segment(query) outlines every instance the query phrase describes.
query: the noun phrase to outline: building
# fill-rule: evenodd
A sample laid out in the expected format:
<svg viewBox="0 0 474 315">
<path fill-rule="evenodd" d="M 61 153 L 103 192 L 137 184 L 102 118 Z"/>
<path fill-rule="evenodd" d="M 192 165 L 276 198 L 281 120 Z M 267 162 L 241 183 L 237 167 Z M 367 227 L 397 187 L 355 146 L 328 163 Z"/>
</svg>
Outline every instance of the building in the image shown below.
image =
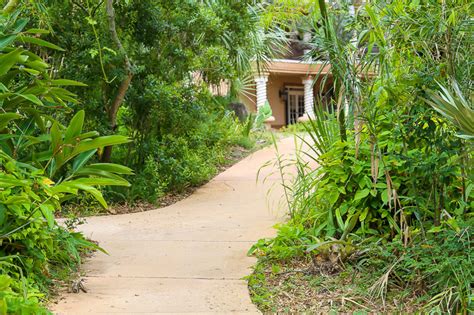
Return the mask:
<svg viewBox="0 0 474 315">
<path fill-rule="evenodd" d="M 273 118 L 269 119 L 268 123 L 273 128 L 280 128 L 314 116 L 314 109 L 315 103 L 328 105 L 328 100 L 332 97 L 331 92 L 330 66 L 326 63 L 318 61 L 310 61 L 303 59 L 306 52 L 304 43 L 310 39 L 309 35 L 305 34 L 302 39 L 298 39 L 296 34 L 290 42 L 290 46 L 289 53 L 283 59 L 273 59 L 267 66 L 264 72 L 255 74 L 254 81 L 255 85 L 249 90 L 251 97 L 243 96 L 240 98 L 250 112 L 256 112 L 260 106 L 263 106 L 267 100 L 272 108 Z"/>
</svg>

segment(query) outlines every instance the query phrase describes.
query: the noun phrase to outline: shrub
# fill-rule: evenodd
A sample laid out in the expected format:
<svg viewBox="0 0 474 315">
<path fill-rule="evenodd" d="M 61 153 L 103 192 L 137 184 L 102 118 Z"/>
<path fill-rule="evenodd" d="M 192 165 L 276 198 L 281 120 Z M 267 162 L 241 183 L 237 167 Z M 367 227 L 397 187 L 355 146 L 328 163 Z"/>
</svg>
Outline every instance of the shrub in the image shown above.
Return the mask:
<svg viewBox="0 0 474 315">
<path fill-rule="evenodd" d="M 298 137 L 305 145 L 290 162 L 278 156 L 280 172 L 285 173 L 288 165 L 297 170 L 297 178 L 292 182 L 284 182 L 290 217 L 288 223 L 278 226 L 278 235 L 273 239 L 259 241 L 250 251 L 272 259 L 286 260 L 303 256 L 325 262 L 332 256 L 343 266 L 348 262 L 353 266 L 352 256 L 362 256 L 367 265 L 377 262 L 379 268 L 386 271 L 374 286 L 377 297 L 386 296 L 387 284 L 405 288 L 421 298 L 425 293 L 429 297 L 424 300 L 426 309 L 443 312 L 469 312 L 472 307 L 472 273 L 469 266 L 472 260 L 471 229 L 464 226 L 472 224 L 474 201 L 472 170 L 472 138 L 469 124 L 472 114 L 472 105 L 463 97 L 472 91 L 469 69 L 470 46 L 463 40 L 466 25 L 471 21 L 467 12 L 472 5 L 466 1 L 456 1 L 439 7 L 426 3 L 413 3 L 408 10 L 399 10 L 404 6 L 403 1 L 367 3 L 359 8 L 358 14 L 352 14 L 343 7 L 327 9 L 324 1 L 319 1 L 320 9 L 313 19 L 322 26 L 315 29 L 313 57 L 322 58 L 331 68 L 331 88 L 335 97 L 328 108 L 337 108 L 335 118 L 328 113 L 318 113 L 310 123 L 304 125 L 307 133 Z M 358 33 L 358 44 L 341 35 Z M 364 255 L 373 247 L 379 250 L 380 256 Z M 364 266 L 362 271 L 370 275 L 378 268 Z M 329 77 L 321 74 L 317 80 L 324 81 Z M 431 92 L 441 86 L 442 94 Z M 435 53 L 441 46 L 447 48 L 441 53 Z M 438 114 L 427 104 L 427 100 L 442 116 Z"/>
<path fill-rule="evenodd" d="M 385 300 L 385 296 L 392 291 L 402 288 L 410 287 L 412 292 L 417 298 L 417 302 L 424 305 L 423 310 L 429 313 L 461 313 L 465 311 L 472 312 L 474 308 L 474 297 L 471 286 L 474 282 L 474 274 L 472 268 L 474 260 L 474 252 L 472 248 L 472 239 L 474 235 L 471 222 L 463 222 L 457 231 L 449 229 L 418 236 L 414 238 L 409 246 L 398 240 L 384 244 L 370 244 L 361 249 L 365 252 L 353 262 L 361 272 L 372 271 L 373 279 L 369 293 Z"/>
<path fill-rule="evenodd" d="M 137 130 L 134 134 L 134 141 L 115 151 L 114 161 L 127 161 L 128 166 L 138 170 L 136 176 L 130 179 L 132 185 L 131 189 L 115 188 L 107 192 L 107 196 L 112 200 L 133 202 L 139 200 L 146 200 L 153 203 L 164 194 L 172 192 L 181 192 L 187 188 L 199 185 L 208 180 L 217 173 L 219 167 L 225 164 L 231 147 L 242 144 L 248 148 L 254 146 L 254 141 L 244 135 L 240 131 L 242 127 L 234 115 L 226 111 L 228 99 L 211 96 L 205 87 L 158 84 L 150 84 L 141 96 L 136 98 L 131 106 L 132 111 L 123 112 L 119 115 L 123 125 L 132 125 Z M 128 134 L 130 130 L 121 130 L 123 134 Z M 142 121 L 154 123 L 150 126 Z M 141 102 L 146 100 L 146 104 Z"/>
<path fill-rule="evenodd" d="M 120 176 L 133 174 L 129 168 L 114 164 L 89 163 L 104 146 L 126 143 L 128 138 L 121 136 L 100 137 L 97 132 L 83 132 L 85 112 L 80 111 L 64 126 L 56 117 L 68 110 L 67 103 L 77 103 L 73 94 L 63 87 L 73 85 L 83 85 L 76 81 L 50 78 L 50 67 L 24 43 L 55 49 L 60 48 L 38 37 L 46 31 L 35 29 L 23 31 L 29 20 L 19 17 L 20 11 L 10 15 L 4 12 L 0 16 L 0 32 L 3 36 L 0 45 L 0 215 L 0 313 L 11 314 L 40 314 L 48 312 L 40 305 L 47 297 L 52 280 L 64 268 L 69 274 L 80 262 L 80 253 L 86 250 L 99 249 L 94 243 L 88 241 L 79 233 L 75 233 L 57 224 L 54 215 L 65 201 L 73 199 L 81 192 L 89 194 L 105 207 L 106 203 L 98 187 L 113 185 L 126 186 L 130 184 Z"/>
</svg>

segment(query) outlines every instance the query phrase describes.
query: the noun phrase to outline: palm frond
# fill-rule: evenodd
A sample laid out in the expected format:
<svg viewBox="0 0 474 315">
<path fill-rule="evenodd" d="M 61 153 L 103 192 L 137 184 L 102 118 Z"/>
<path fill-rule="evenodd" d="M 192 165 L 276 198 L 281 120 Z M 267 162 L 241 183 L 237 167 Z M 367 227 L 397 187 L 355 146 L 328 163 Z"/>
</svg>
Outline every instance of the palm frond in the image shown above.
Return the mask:
<svg viewBox="0 0 474 315">
<path fill-rule="evenodd" d="M 467 100 L 464 96 L 456 81 L 452 81 L 451 86 L 451 90 L 444 86 L 438 83 L 441 90 L 437 92 L 432 91 L 428 91 L 429 98 L 424 100 L 438 112 L 456 125 L 461 132 L 458 136 L 465 139 L 474 139 L 474 111 L 472 106 L 472 102 Z"/>
</svg>

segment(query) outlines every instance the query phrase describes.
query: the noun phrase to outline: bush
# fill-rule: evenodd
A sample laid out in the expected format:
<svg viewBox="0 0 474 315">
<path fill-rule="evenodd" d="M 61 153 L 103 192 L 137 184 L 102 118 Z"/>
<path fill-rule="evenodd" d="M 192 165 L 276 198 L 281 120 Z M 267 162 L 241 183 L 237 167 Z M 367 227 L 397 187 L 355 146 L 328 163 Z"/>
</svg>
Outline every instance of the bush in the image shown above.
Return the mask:
<svg viewBox="0 0 474 315">
<path fill-rule="evenodd" d="M 337 108 L 337 118 L 327 113 L 317 113 L 310 123 L 303 125 L 308 134 L 298 136 L 305 146 L 291 162 L 277 163 L 284 174 L 288 165 L 298 170 L 295 182 L 284 182 L 290 217 L 287 223 L 278 226 L 278 235 L 273 239 L 259 241 L 250 251 L 275 260 L 312 259 L 322 265 L 329 264 L 355 268 L 353 256 L 362 256 L 366 265 L 380 264 L 362 269 L 369 278 L 381 268 L 385 272 L 374 286 L 377 297 L 386 296 L 387 286 L 405 288 L 421 299 L 426 293 L 425 308 L 434 311 L 464 313 L 472 309 L 472 247 L 469 241 L 473 230 L 462 226 L 472 224 L 474 201 L 472 169 L 473 145 L 469 123 L 472 116 L 472 106 L 463 95 L 469 95 L 473 85 L 468 75 L 470 48 L 464 40 L 464 29 L 471 17 L 463 12 L 472 6 L 465 0 L 436 7 L 426 3 L 413 4 L 407 11 L 400 11 L 404 1 L 368 3 L 359 8 L 358 14 L 352 15 L 344 9 L 325 8 L 324 1 L 320 1 L 322 20 L 314 22 L 323 24 L 315 30 L 313 54 L 326 58 L 331 66 L 334 95 L 329 108 Z M 340 35 L 345 32 L 361 34 L 357 45 Z M 378 47 L 370 54 L 361 54 L 361 47 Z M 441 54 L 434 54 L 440 44 L 449 47 Z M 366 254 L 373 247 L 378 249 L 381 256 Z M 433 100 L 427 102 L 443 115 L 439 115 L 426 103 L 429 96 Z M 441 85 L 443 94 L 431 92 Z M 329 77 L 322 74 L 317 80 L 325 81 Z M 322 103 L 316 110 L 322 111 Z M 449 17 L 442 12 L 451 12 Z M 449 71 L 444 68 L 449 63 Z M 396 297 L 403 300 L 406 296 Z"/>
<path fill-rule="evenodd" d="M 90 163 L 98 151 L 105 146 L 128 142 L 127 137 L 117 136 L 100 137 L 97 132 L 83 132 L 85 111 L 78 111 L 68 124 L 62 124 L 58 119 L 68 108 L 67 103 L 77 103 L 76 96 L 63 87 L 74 85 L 79 86 L 84 85 L 76 81 L 50 78 L 50 67 L 24 43 L 30 43 L 54 49 L 61 48 L 38 38 L 46 31 L 35 29 L 23 31 L 29 20 L 19 17 L 21 12 L 11 14 L 4 12 L 0 15 L 0 33 L 4 36 L 0 46 L 0 97 L 1 101 L 0 130 L 0 313 L 5 314 L 40 314 L 48 312 L 40 305 L 47 298 L 52 279 L 72 272 L 80 264 L 82 251 L 101 249 L 83 238 L 82 234 L 71 231 L 57 224 L 54 214 L 59 211 L 65 201 L 72 200 L 81 192 L 86 192 L 106 208 L 106 203 L 98 187 L 113 185 L 126 186 L 130 184 L 120 176 L 133 174 L 129 168 L 114 164 Z"/>
<path fill-rule="evenodd" d="M 109 190 L 107 195 L 111 200 L 132 202 L 142 200 L 154 203 L 166 193 L 175 192 L 181 192 L 187 188 L 197 186 L 208 180 L 217 173 L 220 166 L 226 164 L 230 150 L 233 146 L 242 145 L 251 148 L 255 142 L 241 133 L 242 126 L 234 115 L 226 110 L 228 99 L 211 96 L 205 87 L 158 84 L 150 84 L 140 97 L 135 98 L 130 110 L 120 113 L 121 125 L 135 126 L 134 139 L 127 147 L 120 148 L 114 152 L 114 161 L 125 161 L 132 168 L 137 170 L 137 175 L 130 179 L 133 186 L 129 189 L 117 189 Z M 120 130 L 124 134 L 129 134 L 130 130 Z M 154 122 L 150 126 L 145 122 Z"/>
</svg>

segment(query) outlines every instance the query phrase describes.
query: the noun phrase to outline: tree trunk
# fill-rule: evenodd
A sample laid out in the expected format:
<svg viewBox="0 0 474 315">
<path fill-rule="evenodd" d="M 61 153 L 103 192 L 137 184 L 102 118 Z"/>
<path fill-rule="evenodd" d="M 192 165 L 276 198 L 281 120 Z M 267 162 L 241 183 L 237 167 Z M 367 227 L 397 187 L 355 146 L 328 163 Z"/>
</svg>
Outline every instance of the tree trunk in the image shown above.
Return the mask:
<svg viewBox="0 0 474 315">
<path fill-rule="evenodd" d="M 133 77 L 133 73 L 131 64 L 128 56 L 119 38 L 116 30 L 115 19 L 115 12 L 113 6 L 113 0 L 107 0 L 106 5 L 106 9 L 110 34 L 121 55 L 123 55 L 124 61 L 124 67 L 127 74 L 125 78 L 122 81 L 117 91 L 115 98 L 112 102 L 107 108 L 107 112 L 111 129 L 114 133 L 117 129 L 117 114 L 120 107 L 125 97 L 127 91 L 131 83 Z M 112 153 L 112 146 L 106 146 L 102 155 L 102 162 L 110 162 Z"/>
</svg>

